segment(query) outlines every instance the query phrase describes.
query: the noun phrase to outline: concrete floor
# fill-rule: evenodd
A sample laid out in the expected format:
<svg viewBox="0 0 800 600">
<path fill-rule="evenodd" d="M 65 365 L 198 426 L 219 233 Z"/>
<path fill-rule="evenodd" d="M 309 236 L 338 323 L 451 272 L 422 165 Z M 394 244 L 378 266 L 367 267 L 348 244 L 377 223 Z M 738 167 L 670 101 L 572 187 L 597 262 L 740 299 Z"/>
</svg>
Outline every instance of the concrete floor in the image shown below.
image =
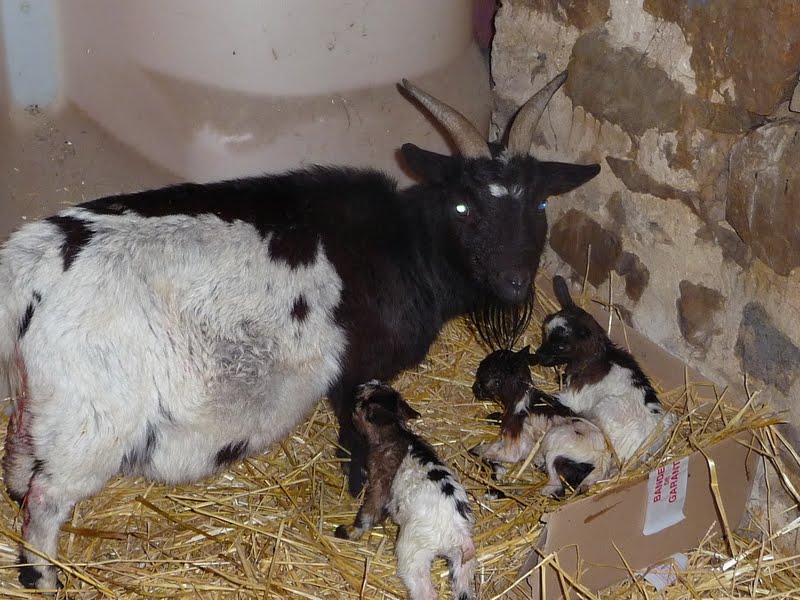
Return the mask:
<svg viewBox="0 0 800 600">
<path fill-rule="evenodd" d="M 0 240 L 4 241 L 11 232 L 29 220 L 50 215 L 62 207 L 99 197 L 155 187 L 178 181 L 178 177 L 149 162 L 109 135 L 76 108 L 68 107 L 55 116 L 33 109 L 14 115 L 13 120 L 0 121 L 0 178 L 4 195 L 0 201 Z"/>
</svg>

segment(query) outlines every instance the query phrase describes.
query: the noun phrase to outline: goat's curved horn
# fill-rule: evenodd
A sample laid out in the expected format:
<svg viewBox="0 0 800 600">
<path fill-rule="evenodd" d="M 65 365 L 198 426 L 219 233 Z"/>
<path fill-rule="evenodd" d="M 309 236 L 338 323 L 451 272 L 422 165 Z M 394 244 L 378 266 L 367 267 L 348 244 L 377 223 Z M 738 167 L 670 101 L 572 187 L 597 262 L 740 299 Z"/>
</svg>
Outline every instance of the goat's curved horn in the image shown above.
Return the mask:
<svg viewBox="0 0 800 600">
<path fill-rule="evenodd" d="M 563 71 L 525 103 L 518 113 L 510 130 L 507 149 L 511 155 L 525 155 L 529 154 L 536 126 L 553 94 L 559 89 L 567 77 L 567 71 Z"/>
<path fill-rule="evenodd" d="M 462 156 L 469 158 L 491 158 L 491 153 L 487 143 L 475 127 L 460 113 L 448 105 L 435 98 L 404 78 L 402 82 L 403 87 L 433 115 L 451 136 Z"/>
</svg>

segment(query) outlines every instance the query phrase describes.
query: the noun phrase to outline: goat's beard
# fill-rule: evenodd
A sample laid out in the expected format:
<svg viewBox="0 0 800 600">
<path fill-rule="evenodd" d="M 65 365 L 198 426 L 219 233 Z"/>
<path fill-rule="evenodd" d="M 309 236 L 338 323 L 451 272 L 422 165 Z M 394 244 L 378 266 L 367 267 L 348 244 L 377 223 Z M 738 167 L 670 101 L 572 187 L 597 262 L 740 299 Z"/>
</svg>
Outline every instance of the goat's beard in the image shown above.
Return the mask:
<svg viewBox="0 0 800 600">
<path fill-rule="evenodd" d="M 533 316 L 533 310 L 535 299 L 535 289 L 532 285 L 526 300 L 520 304 L 515 304 L 504 302 L 493 296 L 486 295 L 479 300 L 476 306 L 469 314 L 469 321 L 477 337 L 491 350 L 498 350 L 502 349 L 511 350 L 522 335 L 527 329 Z"/>
</svg>

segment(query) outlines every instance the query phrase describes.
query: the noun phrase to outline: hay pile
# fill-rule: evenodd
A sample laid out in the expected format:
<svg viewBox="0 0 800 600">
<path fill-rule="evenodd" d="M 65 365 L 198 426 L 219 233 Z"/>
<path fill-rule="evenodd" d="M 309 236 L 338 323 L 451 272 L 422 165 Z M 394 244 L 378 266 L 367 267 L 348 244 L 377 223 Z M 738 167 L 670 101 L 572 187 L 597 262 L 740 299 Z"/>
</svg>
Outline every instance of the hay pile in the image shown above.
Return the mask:
<svg viewBox="0 0 800 600">
<path fill-rule="evenodd" d="M 404 598 L 404 590 L 394 571 L 395 525 L 379 527 L 356 543 L 333 538 L 336 525 L 351 522 L 359 505 L 347 493 L 335 450 L 337 435 L 335 420 L 325 403 L 320 403 L 315 412 L 267 455 L 255 457 L 207 482 L 191 486 L 167 487 L 133 479 L 115 479 L 99 496 L 80 502 L 61 536 L 61 557 L 69 562 L 62 576 L 69 597 L 226 598 Z M 485 501 L 482 496 L 489 483 L 489 474 L 467 450 L 497 434 L 497 427 L 484 419 L 498 407 L 473 400 L 470 388 L 477 365 L 485 353 L 463 322 L 448 325 L 424 364 L 400 377 L 394 384 L 423 416 L 412 426 L 434 444 L 442 458 L 452 466 L 471 495 L 477 520 L 475 540 L 478 551 L 478 582 L 481 598 L 501 598 L 516 576 L 540 530 L 539 516 L 558 504 L 535 493 L 545 479 L 532 468 L 513 468 L 504 500 Z M 779 558 L 766 543 L 736 538 L 741 561 L 722 569 L 733 553 L 725 543 L 709 541 L 691 555 L 689 567 L 667 592 L 667 598 L 800 597 L 800 557 Z M 690 453 L 689 437 L 702 447 L 749 427 L 762 428 L 767 453 L 774 419 L 749 403 L 742 411 L 729 407 L 709 390 L 688 384 L 681 390 L 662 390 L 662 396 L 682 418 L 678 431 L 666 452 L 668 459 Z M 19 588 L 15 567 L 20 518 L 16 505 L 5 495 L 0 507 L 0 587 L 7 598 L 30 597 L 31 592 Z M 623 583 L 598 598 L 658 597 L 648 583 Z M 556 310 L 553 301 L 540 294 L 535 321 L 521 342 L 537 345 L 542 315 Z M 535 383 L 549 392 L 556 389 L 552 368 L 535 373 Z M 436 562 L 434 577 L 445 598 L 448 593 L 445 563 Z"/>
</svg>

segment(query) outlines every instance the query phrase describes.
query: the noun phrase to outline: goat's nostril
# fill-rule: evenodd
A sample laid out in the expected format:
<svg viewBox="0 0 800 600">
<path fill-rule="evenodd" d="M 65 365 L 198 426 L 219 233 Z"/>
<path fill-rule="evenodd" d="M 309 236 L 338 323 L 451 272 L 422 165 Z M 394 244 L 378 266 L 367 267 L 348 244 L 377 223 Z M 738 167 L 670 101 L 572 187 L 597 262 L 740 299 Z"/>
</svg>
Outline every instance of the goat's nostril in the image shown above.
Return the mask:
<svg viewBox="0 0 800 600">
<path fill-rule="evenodd" d="M 510 287 L 519 290 L 527 287 L 530 283 L 530 277 L 527 273 L 518 271 L 508 271 L 502 274 L 502 280 Z"/>
</svg>

